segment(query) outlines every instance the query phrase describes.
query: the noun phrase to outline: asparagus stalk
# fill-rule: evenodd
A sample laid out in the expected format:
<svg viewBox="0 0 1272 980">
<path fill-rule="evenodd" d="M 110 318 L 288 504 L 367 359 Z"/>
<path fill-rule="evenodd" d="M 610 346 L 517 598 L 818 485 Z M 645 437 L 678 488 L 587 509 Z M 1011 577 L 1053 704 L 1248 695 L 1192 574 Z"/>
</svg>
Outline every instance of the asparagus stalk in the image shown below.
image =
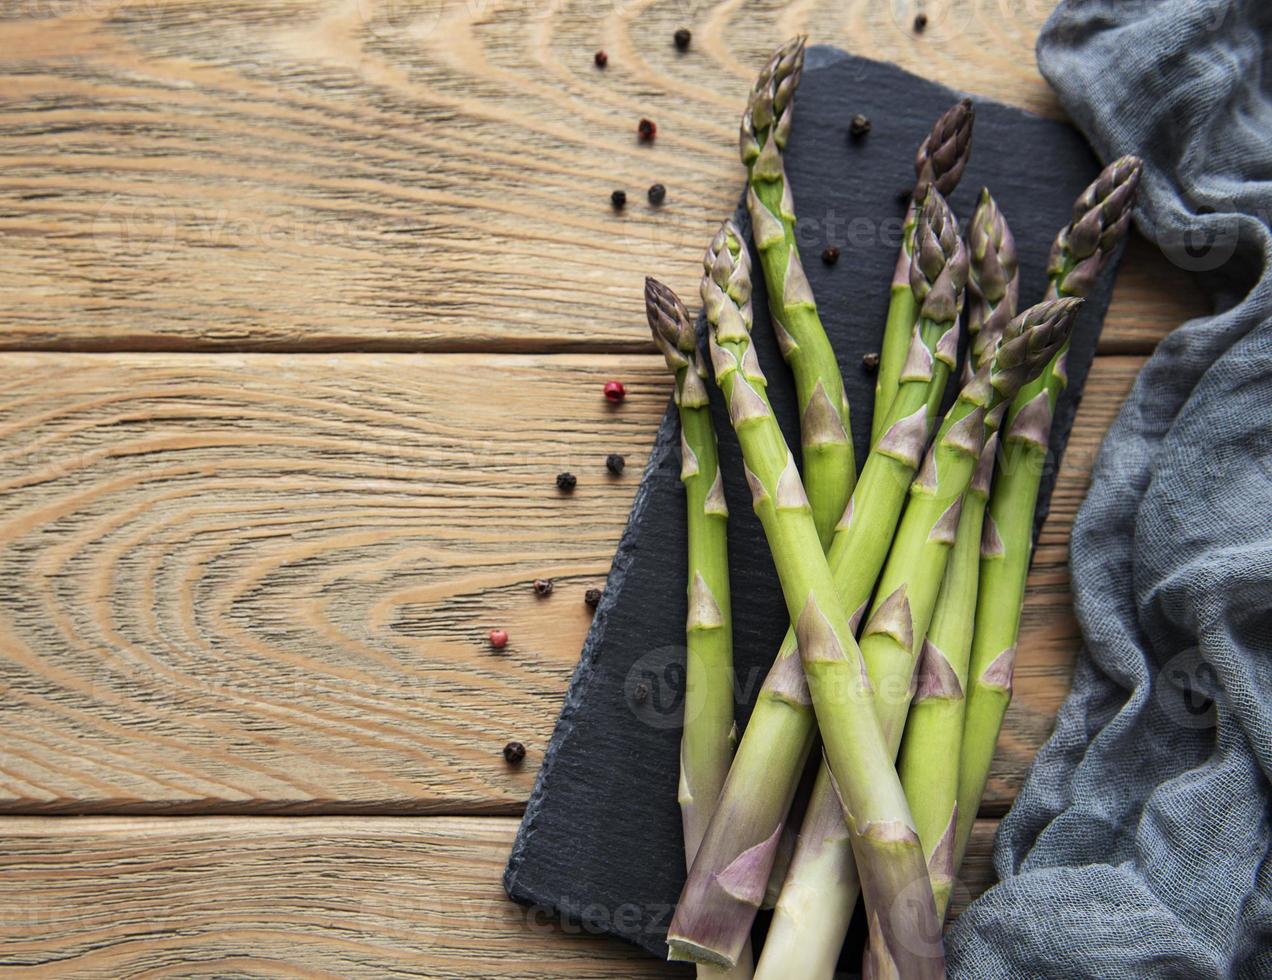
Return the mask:
<svg viewBox="0 0 1272 980">
<path fill-rule="evenodd" d="M 674 397 L 681 425 L 681 479 L 686 488 L 688 555 L 688 612 L 686 622 L 686 687 L 680 761 L 679 793 L 687 867 L 691 866 L 731 764 L 734 718 L 731 611 L 727 543 L 728 515 L 706 385 L 707 372 L 686 307 L 669 287 L 649 277 L 645 283 L 646 313 L 653 337 L 675 379 Z M 731 972 L 704 965 L 698 971 L 701 978 L 744 980 L 751 975 L 751 957 L 746 949 Z"/>
<path fill-rule="evenodd" d="M 937 925 L 920 844 L 874 710 L 864 666 L 827 560 L 819 547 L 816 528 L 799 473 L 767 399 L 766 382 L 750 341 L 749 260 L 739 235 L 727 222 L 709 249 L 710 269 L 702 283 L 715 378 L 723 393 L 743 452 L 745 471 L 785 597 L 827 757 L 853 837 L 872 926 L 872 934 L 885 975 L 944 976 L 940 944 L 924 945 Z M 762 899 L 768 873 L 731 881 L 756 905 Z M 673 958 L 712 953 L 704 949 L 689 950 L 680 938 L 669 936 Z"/>
<path fill-rule="evenodd" d="M 959 521 L 962 499 L 979 466 L 988 434 L 993 434 L 1008 402 L 1022 385 L 1043 368 L 1067 336 L 1079 300 L 1065 299 L 1041 303 L 1009 323 L 994 355 L 963 388 L 945 418 L 909 492 L 909 500 L 891 548 L 860 643 L 890 756 L 897 752 L 912 697 L 917 687 L 948 686 L 948 676 L 937 663 L 919 663 L 920 644 L 927 632 Z M 801 977 L 829 976 L 846 932 L 848 914 L 811 918 L 802 902 L 788 906 L 784 887 L 756 977 L 782 975 L 769 956 L 777 928 L 786 969 Z M 805 867 L 820 886 L 819 901 L 834 909 L 852 908 L 856 898 L 851 874 L 842 863 L 836 872 L 830 866 L 847 858 L 824 797 L 814 797 L 787 884 L 801 898 L 811 887 L 800 879 Z M 889 976 L 875 946 L 873 930 L 865 971 L 870 976 Z M 825 836 L 813 836 L 818 828 Z"/>
<path fill-rule="evenodd" d="M 790 630 L 762 686 L 710 824 L 684 888 L 669 931 L 669 943 L 702 956 L 735 961 L 749 933 L 771 871 L 785 821 L 816 734 L 810 694 L 798 655 L 795 631 Z M 954 221 L 938 193 L 919 215 L 928 240 L 947 250 L 941 253 L 957 273 L 943 278 L 929 252 L 923 284 L 926 296 L 936 290 L 928 312 L 914 327 L 907 371 L 891 410 L 887 434 L 872 446 L 849 504 L 838 524 L 828 556 L 843 608 L 856 611 L 851 621 L 854 626 L 865 610 L 888 549 L 931 427 L 933 392 L 942 393 L 957 353 L 956 302 L 942 302 L 943 291 L 961 288 L 966 272 L 966 257 L 958 236 L 945 230 Z M 709 308 L 717 288 L 704 277 L 704 302 Z M 715 253 L 707 251 L 707 271 L 714 269 Z M 836 809 L 835 820 L 842 827 L 842 814 Z"/>
<path fill-rule="evenodd" d="M 731 609 L 727 554 L 727 511 L 706 384 L 707 374 L 687 311 L 675 293 L 657 280 L 646 278 L 645 295 L 647 317 L 656 342 L 675 378 L 675 399 L 681 424 L 681 479 L 686 488 L 688 547 L 688 614 L 686 622 L 686 706 L 681 752 L 680 804 L 682 808 L 687 862 L 691 864 L 730 765 L 733 721 Z"/>
<path fill-rule="evenodd" d="M 920 207 L 930 186 L 935 186 L 943 196 L 948 196 L 958 184 L 969 160 L 974 119 L 974 110 L 971 100 L 965 98 L 945 112 L 938 120 L 917 151 L 915 163 L 916 183 L 906 215 L 882 344 L 872 420 L 872 443 L 881 436 L 892 400 L 896 394 L 918 308 L 909 284 L 913 232 Z"/>
<path fill-rule="evenodd" d="M 827 548 L 857 479 L 850 434 L 849 408 L 838 363 L 821 321 L 802 266 L 795 238 L 795 215 L 791 190 L 784 171 L 782 154 L 790 131 L 794 96 L 802 71 L 806 38 L 800 35 L 778 48 L 757 78 L 740 126 L 739 154 L 748 170 L 747 204 L 761 267 L 764 273 L 772 323 L 781 354 L 792 371 L 800 410 L 802 474 L 823 549 Z M 781 837 L 763 907 L 771 908 L 782 879 L 778 877 L 794 848 L 792 829 Z"/>
<path fill-rule="evenodd" d="M 802 266 L 796 241 L 794 203 L 782 156 L 791 129 L 794 94 L 801 78 L 806 37 L 798 36 L 776 50 L 758 76 L 741 121 L 739 145 L 741 159 L 748 171 L 747 207 L 765 281 L 774 333 L 794 378 L 800 414 L 802 473 L 823 549 L 828 547 L 837 521 L 849 497 L 855 478 L 848 407 L 838 362 L 818 314 L 815 300 Z"/>
<path fill-rule="evenodd" d="M 959 755 L 963 731 L 966 687 L 979 575 L 981 534 L 998 440 L 995 432 L 988 438 L 962 505 L 956 537 L 920 656 L 919 683 L 906 723 L 898 769 L 912 809 L 928 863 L 939 916 L 945 915 L 953 883 L 953 856 Z M 984 189 L 968 230 L 969 272 L 969 351 L 964 371 L 975 372 L 992 356 L 1015 313 L 1019 274 L 1013 240 L 1005 220 L 988 191 Z"/>
<path fill-rule="evenodd" d="M 959 770 L 958 821 L 955 868 L 961 864 L 988 777 L 1001 724 L 1011 697 L 1013 669 L 1027 574 L 1032 551 L 1034 515 L 1049 442 L 1052 417 L 1058 397 L 1067 381 L 1065 371 L 1066 343 L 1039 378 L 1019 391 L 1009 410 L 1002 438 L 1004 453 L 993 486 L 983 532 L 979 588 Z M 1110 164 L 1076 201 L 1071 223 L 1061 230 L 1053 246 L 1048 266 L 1049 296 L 1086 296 L 1128 230 L 1142 166 L 1139 159 L 1128 155 Z"/>
</svg>

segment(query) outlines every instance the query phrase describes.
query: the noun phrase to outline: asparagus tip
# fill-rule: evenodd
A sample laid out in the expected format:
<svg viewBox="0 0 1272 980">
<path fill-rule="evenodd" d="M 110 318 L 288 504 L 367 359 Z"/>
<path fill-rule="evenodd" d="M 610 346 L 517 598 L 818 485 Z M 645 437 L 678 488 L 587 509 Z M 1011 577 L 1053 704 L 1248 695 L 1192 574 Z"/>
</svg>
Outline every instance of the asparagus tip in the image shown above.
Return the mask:
<svg viewBox="0 0 1272 980">
<path fill-rule="evenodd" d="M 758 74 L 741 121 L 739 140 L 740 157 L 745 165 L 752 167 L 766 150 L 771 155 L 784 148 L 790 132 L 792 100 L 802 74 L 807 36 L 800 34 L 791 38 L 776 49 Z M 775 160 L 769 160 L 763 168 L 767 172 L 776 166 Z"/>
<path fill-rule="evenodd" d="M 933 184 L 944 194 L 951 193 L 960 180 L 970 158 L 972 134 L 975 117 L 975 108 L 971 98 L 964 97 L 939 118 L 917 151 L 915 161 L 916 180 L 915 199 L 919 199 L 929 184 Z"/>
<path fill-rule="evenodd" d="M 1019 285 L 1019 264 L 1014 238 L 1003 214 L 988 188 L 983 188 L 967 232 L 967 245 L 969 256 L 969 306 L 968 329 L 972 337 L 969 368 L 978 368 L 993 350 L 1006 325 L 1015 314 Z"/>
<path fill-rule="evenodd" d="M 693 357 L 696 347 L 695 334 L 686 308 L 675 292 L 657 279 L 646 277 L 644 291 L 647 319 L 655 342 L 664 356 L 670 369 L 675 371 L 686 366 Z"/>
<path fill-rule="evenodd" d="M 1071 223 L 1061 230 L 1053 244 L 1047 271 L 1055 293 L 1077 296 L 1086 296 L 1094 286 L 1099 274 L 1129 230 L 1131 216 L 1142 175 L 1142 161 L 1136 156 L 1126 155 L 1110 163 L 1075 201 Z"/>
<path fill-rule="evenodd" d="M 910 278 L 911 287 L 920 306 L 919 315 L 938 322 L 955 322 L 962 307 L 963 291 L 967 281 L 969 260 L 956 219 L 938 188 L 931 184 L 926 188 L 913 233 Z"/>
<path fill-rule="evenodd" d="M 1084 303 L 1079 297 L 1062 297 L 1044 300 L 1020 314 L 1006 327 L 998 347 L 988 365 L 991 384 L 1007 398 L 1013 397 L 1016 391 L 1040 372 L 1069 340 L 1077 313 Z"/>
</svg>

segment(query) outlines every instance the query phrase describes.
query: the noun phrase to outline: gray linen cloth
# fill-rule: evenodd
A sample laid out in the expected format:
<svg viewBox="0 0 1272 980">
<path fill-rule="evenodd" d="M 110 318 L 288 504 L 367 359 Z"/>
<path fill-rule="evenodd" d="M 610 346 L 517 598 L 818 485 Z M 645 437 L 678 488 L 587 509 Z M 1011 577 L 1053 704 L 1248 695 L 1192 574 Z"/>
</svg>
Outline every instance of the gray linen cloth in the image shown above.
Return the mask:
<svg viewBox="0 0 1272 980">
<path fill-rule="evenodd" d="M 1074 527 L 1071 557 L 1074 596 L 1086 646 L 1058 722 L 996 839 L 993 859 L 1001 879 L 952 926 L 948 943 L 951 971 L 956 977 L 1272 978 L 1272 868 L 1269 861 L 1272 756 L 1272 231 L 1272 0 L 1065 0 L 1051 16 L 1037 44 L 1040 68 L 1103 160 L 1134 152 L 1146 160 L 1137 225 L 1178 267 L 1198 273 L 1217 313 L 1179 326 L 1148 360 L 1100 452 L 1090 491 Z M 1171 291 L 1176 277 L 1163 275 L 1156 288 Z"/>
</svg>

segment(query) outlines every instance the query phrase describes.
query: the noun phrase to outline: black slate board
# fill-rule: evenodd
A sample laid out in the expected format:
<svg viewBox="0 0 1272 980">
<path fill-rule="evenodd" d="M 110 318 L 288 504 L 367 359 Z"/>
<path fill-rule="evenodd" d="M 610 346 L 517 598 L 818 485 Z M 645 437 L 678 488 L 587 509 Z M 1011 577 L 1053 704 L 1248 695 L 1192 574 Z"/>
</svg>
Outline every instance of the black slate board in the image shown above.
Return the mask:
<svg viewBox="0 0 1272 980">
<path fill-rule="evenodd" d="M 666 929 L 684 878 L 680 817 L 676 801 L 685 596 L 683 490 L 679 481 L 678 424 L 673 406 L 664 418 L 593 623 L 509 860 L 504 885 L 513 899 L 559 915 L 584 931 L 619 935 L 664 958 Z M 821 46 L 809 49 L 786 163 L 799 214 L 797 232 L 805 268 L 845 377 L 858 460 L 865 458 L 873 399 L 873 378 L 862 370 L 861 357 L 879 347 L 908 188 L 913 184 L 913 153 L 934 121 L 960 94 L 888 65 Z M 1042 298 L 1046 257 L 1055 232 L 1069 220 L 1072 202 L 1100 169 L 1083 138 L 1068 125 L 978 98 L 972 160 L 950 203 L 963 221 L 971 215 L 981 186 L 990 186 L 1014 230 L 1022 268 L 1021 309 Z M 717 390 L 712 393 L 731 518 L 729 529 L 739 718 L 745 718 L 788 623 L 776 577 L 742 474 L 740 453 Z M 1111 272 L 1082 312 L 1068 361 L 1070 383 L 1056 414 L 1052 435 L 1053 457 L 1064 448 L 1111 293 Z M 793 448 L 799 440 L 793 386 L 773 340 L 757 258 L 754 343 L 769 381 L 769 394 Z M 863 141 L 847 138 L 848 121 L 859 111 L 871 118 L 872 129 Z M 1038 504 L 1038 527 L 1046 513 L 1058 459 L 1050 460 Z M 829 268 L 817 258 L 828 243 L 841 249 L 839 263 Z M 644 329 L 641 296 L 632 295 L 632 320 Z M 734 218 L 749 233 L 744 206 Z M 639 703 L 634 691 L 642 680 L 648 693 Z"/>
</svg>

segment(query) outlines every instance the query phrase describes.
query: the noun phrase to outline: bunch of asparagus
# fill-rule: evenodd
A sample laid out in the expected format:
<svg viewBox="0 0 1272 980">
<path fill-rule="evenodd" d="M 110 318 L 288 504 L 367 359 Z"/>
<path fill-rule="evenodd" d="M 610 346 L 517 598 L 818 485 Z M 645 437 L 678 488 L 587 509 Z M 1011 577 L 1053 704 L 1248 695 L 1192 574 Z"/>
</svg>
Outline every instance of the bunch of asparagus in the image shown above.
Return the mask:
<svg viewBox="0 0 1272 980">
<path fill-rule="evenodd" d="M 700 977 L 831 978 L 859 895 L 864 899 L 869 938 L 862 971 L 869 977 L 943 977 L 941 926 L 981 797 L 1008 701 L 1039 486 L 1072 327 L 1084 297 L 1127 232 L 1141 166 L 1133 157 L 1116 161 L 1083 193 L 1052 248 L 1045 301 L 1018 314 L 1019 269 L 1008 221 L 985 189 L 964 234 L 944 198 L 957 184 L 969 160 L 975 109 L 964 99 L 941 117 L 917 151 L 916 180 L 885 325 L 870 449 L 858 475 L 851 445 L 844 385 L 796 248 L 794 202 L 783 161 L 804 54 L 803 37 L 779 47 L 760 73 L 742 119 L 739 149 L 748 174 L 747 204 L 778 345 L 794 376 L 800 413 L 800 465 L 779 429 L 752 342 L 751 253 L 741 232 L 727 221 L 706 250 L 701 287 L 709 360 L 743 453 L 745 477 L 771 552 L 791 623 L 735 749 L 725 498 L 708 402 L 708 370 L 685 305 L 664 284 L 647 279 L 645 297 L 650 328 L 675 380 L 688 515 L 687 711 L 681 751 L 680 801 L 689 874 L 667 937 L 672 959 L 696 961 Z M 790 833 L 791 806 L 811 753 L 820 742 L 822 762 L 797 840 Z M 775 905 L 767 940 L 754 970 L 748 938 L 758 909 Z M 969 336 L 962 371 L 957 368 L 964 306 Z M 950 379 L 960 385 L 951 409 L 940 415 Z"/>
</svg>

